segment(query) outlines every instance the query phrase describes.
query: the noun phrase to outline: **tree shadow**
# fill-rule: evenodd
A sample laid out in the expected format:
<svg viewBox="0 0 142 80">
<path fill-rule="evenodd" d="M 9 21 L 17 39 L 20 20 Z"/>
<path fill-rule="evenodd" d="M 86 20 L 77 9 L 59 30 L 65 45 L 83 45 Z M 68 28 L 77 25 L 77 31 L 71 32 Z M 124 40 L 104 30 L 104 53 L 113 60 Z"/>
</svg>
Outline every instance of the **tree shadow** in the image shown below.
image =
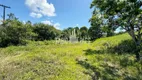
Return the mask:
<svg viewBox="0 0 142 80">
<path fill-rule="evenodd" d="M 106 51 L 104 50 L 98 50 L 86 49 L 88 50 L 83 50 L 85 53 L 85 55 L 89 55 L 98 54 L 102 54 Z"/>
<path fill-rule="evenodd" d="M 83 72 L 83 73 L 87 75 L 91 76 L 92 80 L 114 80 L 116 77 L 117 79 L 121 76 L 119 75 L 117 69 L 118 71 L 118 68 L 114 66 L 109 66 L 108 64 L 104 64 L 99 66 L 95 66 L 91 64 L 86 61 L 77 61 L 77 65 L 78 63 L 80 65 L 86 69 L 88 70 Z M 101 67 L 105 68 L 103 69 L 99 68 Z M 111 77 L 108 76 L 112 75 L 111 76 Z"/>
<path fill-rule="evenodd" d="M 121 76 L 118 72 L 119 69 L 120 71 L 120 68 L 117 68 L 114 63 L 114 66 L 108 65 L 106 62 L 106 64 L 104 63 L 103 65 L 99 65 L 98 67 L 96 66 L 94 66 L 91 64 L 86 60 L 80 60 L 76 62 L 78 63 L 77 64 L 81 65 L 83 67 L 88 70 L 92 70 L 89 72 L 85 72 L 83 73 L 86 74 L 92 77 L 92 80 L 97 80 L 102 79 L 104 80 L 117 79 Z M 127 54 L 131 54 L 135 53 L 135 49 L 136 49 L 134 42 L 131 40 L 125 40 L 123 41 L 119 44 L 118 45 L 109 47 L 105 46 L 106 47 L 108 48 L 100 50 L 96 50 L 90 49 L 84 50 L 85 54 L 86 55 L 101 54 L 108 54 L 106 53 L 112 54 L 117 53 L 119 55 Z M 120 58 L 120 63 L 119 65 L 123 67 L 132 66 L 134 64 L 133 60 L 130 60 L 127 56 L 125 57 L 121 59 Z M 102 67 L 105 69 L 100 70 L 99 67 Z M 129 79 L 133 79 L 133 77 L 129 77 Z M 90 73 L 91 71 L 93 72 L 91 73 Z M 124 74 L 126 74 L 125 71 Z M 110 76 L 112 77 L 109 77 Z"/>
<path fill-rule="evenodd" d="M 96 70 L 98 69 L 96 68 L 90 64 L 85 61 L 77 61 L 77 64 L 81 65 L 83 67 L 88 70 L 92 70 L 88 72 L 86 72 L 84 71 L 83 73 L 88 75 L 91 76 L 92 80 L 98 80 L 100 75 L 100 72 Z"/>
<path fill-rule="evenodd" d="M 136 52 L 136 47 L 135 43 L 131 40 L 125 40 L 123 41 L 119 44 L 116 46 L 112 47 L 108 49 L 111 53 L 115 53 L 113 52 L 120 54 L 127 53 L 128 54 L 132 54 Z"/>
<path fill-rule="evenodd" d="M 115 54 L 113 53 L 121 54 L 125 54 L 123 53 L 127 54 L 131 54 L 135 53 L 136 49 L 136 47 L 133 41 L 131 40 L 125 40 L 123 41 L 119 44 L 115 46 L 108 46 L 109 44 L 108 43 L 104 43 L 103 47 L 105 47 L 105 49 L 99 50 L 94 50 L 90 49 L 84 50 L 86 56 L 87 55 L 100 54 L 108 53 Z M 106 44 L 108 45 L 105 45 Z"/>
</svg>

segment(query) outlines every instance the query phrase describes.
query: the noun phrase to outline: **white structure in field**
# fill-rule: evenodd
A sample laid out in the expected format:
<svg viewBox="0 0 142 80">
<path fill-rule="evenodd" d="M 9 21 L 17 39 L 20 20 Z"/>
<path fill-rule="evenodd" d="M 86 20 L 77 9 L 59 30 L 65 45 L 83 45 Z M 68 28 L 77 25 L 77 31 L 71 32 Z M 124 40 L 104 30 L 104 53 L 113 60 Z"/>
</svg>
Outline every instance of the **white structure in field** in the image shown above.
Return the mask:
<svg viewBox="0 0 142 80">
<path fill-rule="evenodd" d="M 78 39 L 76 35 L 75 28 L 71 33 L 71 35 L 69 37 L 69 41 L 67 40 L 65 40 L 58 38 L 55 39 L 57 44 L 62 44 L 70 42 L 73 43 L 77 43 L 78 41 Z"/>
<path fill-rule="evenodd" d="M 71 33 L 70 38 L 70 42 L 74 43 L 77 42 L 78 42 L 78 38 L 76 36 L 75 28 Z"/>
</svg>

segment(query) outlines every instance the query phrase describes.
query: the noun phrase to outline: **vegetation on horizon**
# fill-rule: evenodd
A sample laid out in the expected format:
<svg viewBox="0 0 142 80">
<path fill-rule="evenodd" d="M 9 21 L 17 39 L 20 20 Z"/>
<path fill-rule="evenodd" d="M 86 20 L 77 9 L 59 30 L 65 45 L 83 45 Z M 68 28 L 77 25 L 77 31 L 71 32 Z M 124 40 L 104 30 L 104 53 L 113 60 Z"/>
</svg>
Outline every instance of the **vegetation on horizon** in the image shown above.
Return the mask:
<svg viewBox="0 0 142 80">
<path fill-rule="evenodd" d="M 91 28 L 88 29 L 86 26 L 80 27 L 82 28 L 77 27 L 71 28 L 73 27 L 66 28 L 68 29 L 60 30 L 59 30 L 55 28 L 51 25 L 44 24 L 42 23 L 38 23 L 32 24 L 31 21 L 27 21 L 26 23 L 20 22 L 15 16 L 13 13 L 9 13 L 11 14 L 8 14 L 8 18 L 4 23 L 0 25 L 0 47 L 6 47 L 12 45 L 26 45 L 28 39 L 29 40 L 36 41 L 53 40 L 60 39 L 69 41 L 70 39 L 70 37 L 74 31 L 78 40 L 78 41 L 85 40 L 83 41 L 87 41 L 91 40 L 92 41 L 103 36 L 106 36 L 101 33 L 99 37 L 94 35 L 98 33 L 95 33 L 94 31 L 95 29 L 91 27 Z"/>
</svg>

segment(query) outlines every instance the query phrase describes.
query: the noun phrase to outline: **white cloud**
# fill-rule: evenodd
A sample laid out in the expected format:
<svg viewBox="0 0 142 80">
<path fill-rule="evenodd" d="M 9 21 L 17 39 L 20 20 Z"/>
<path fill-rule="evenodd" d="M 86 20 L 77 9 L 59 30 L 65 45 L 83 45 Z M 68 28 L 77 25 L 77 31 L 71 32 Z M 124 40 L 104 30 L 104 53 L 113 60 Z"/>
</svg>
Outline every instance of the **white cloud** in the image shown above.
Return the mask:
<svg viewBox="0 0 142 80">
<path fill-rule="evenodd" d="M 54 26 L 56 29 L 60 29 L 60 23 L 55 23 L 54 25 L 53 21 L 52 21 L 44 20 L 46 21 L 41 21 L 41 23 L 42 23 Z"/>
<path fill-rule="evenodd" d="M 36 18 L 41 18 L 43 16 L 39 13 L 35 13 L 34 12 L 30 13 L 30 16 Z"/>
<path fill-rule="evenodd" d="M 57 29 L 60 29 L 60 24 L 59 23 L 55 23 L 53 26 Z"/>
<path fill-rule="evenodd" d="M 40 23 L 49 24 L 47 25 L 52 25 L 54 24 L 50 21 L 46 20 L 47 21 L 43 21 Z"/>
<path fill-rule="evenodd" d="M 55 12 L 55 8 L 53 4 L 52 3 L 48 3 L 47 0 L 26 0 L 25 3 L 29 8 L 30 8 L 31 12 L 30 16 L 34 17 L 39 18 L 43 16 L 50 16 L 48 17 L 52 16 L 56 16 Z"/>
</svg>

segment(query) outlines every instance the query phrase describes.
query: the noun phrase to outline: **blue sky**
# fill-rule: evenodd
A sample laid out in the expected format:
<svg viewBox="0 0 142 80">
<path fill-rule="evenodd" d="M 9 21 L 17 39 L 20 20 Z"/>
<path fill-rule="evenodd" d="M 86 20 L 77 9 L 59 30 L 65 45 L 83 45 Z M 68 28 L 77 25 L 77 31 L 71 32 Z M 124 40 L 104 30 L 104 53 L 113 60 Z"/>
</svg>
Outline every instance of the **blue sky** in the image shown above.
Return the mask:
<svg viewBox="0 0 142 80">
<path fill-rule="evenodd" d="M 88 22 L 90 17 L 91 17 L 92 10 L 90 8 L 90 2 L 91 4 L 92 0 L 0 0 L 0 4 L 2 4 L 7 5 L 11 7 L 11 9 L 7 9 L 6 11 L 7 15 L 9 13 L 13 13 L 20 19 L 18 20 L 25 21 L 29 20 L 32 21 L 33 23 L 40 22 L 44 22 L 42 23 L 53 25 L 57 28 L 62 29 L 69 27 L 73 27 L 77 26 L 80 27 L 85 26 L 90 27 L 90 23 Z M 0 15 L 2 15 L 2 11 L 3 9 L 1 6 L 0 8 Z M 1 16 L 0 19 L 2 19 Z"/>
</svg>

